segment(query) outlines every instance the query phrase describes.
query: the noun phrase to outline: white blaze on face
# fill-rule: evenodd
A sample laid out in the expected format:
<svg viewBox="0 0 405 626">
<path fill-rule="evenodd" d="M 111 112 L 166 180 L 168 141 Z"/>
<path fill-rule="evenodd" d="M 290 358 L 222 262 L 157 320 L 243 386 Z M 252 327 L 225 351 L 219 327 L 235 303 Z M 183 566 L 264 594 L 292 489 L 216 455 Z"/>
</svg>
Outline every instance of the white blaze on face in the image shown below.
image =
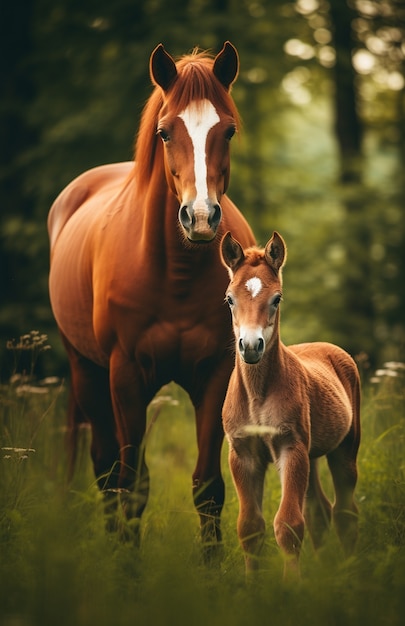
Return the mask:
<svg viewBox="0 0 405 626">
<path fill-rule="evenodd" d="M 253 277 L 246 282 L 245 285 L 247 289 L 251 294 L 254 299 L 260 292 L 263 286 L 261 280 L 257 277 Z"/>
<path fill-rule="evenodd" d="M 220 119 L 213 104 L 209 100 L 204 100 L 200 102 L 191 102 L 183 112 L 178 116 L 183 120 L 193 145 L 196 194 L 196 202 L 200 201 L 205 204 L 208 197 L 206 155 L 206 142 L 208 134 L 211 128 L 220 121 Z"/>
</svg>

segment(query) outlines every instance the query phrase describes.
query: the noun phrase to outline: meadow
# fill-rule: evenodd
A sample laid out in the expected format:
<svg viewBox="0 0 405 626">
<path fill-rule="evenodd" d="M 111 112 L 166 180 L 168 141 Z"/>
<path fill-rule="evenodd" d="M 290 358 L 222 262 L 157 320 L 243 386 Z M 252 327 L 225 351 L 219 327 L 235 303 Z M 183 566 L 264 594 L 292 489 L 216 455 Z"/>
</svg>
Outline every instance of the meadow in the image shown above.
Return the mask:
<svg viewBox="0 0 405 626">
<path fill-rule="evenodd" d="M 363 384 L 362 421 L 363 436 L 359 456 L 359 480 L 356 497 L 360 512 L 359 541 L 354 555 L 345 559 L 333 529 L 316 554 L 308 538 L 303 542 L 300 582 L 282 582 L 283 562 L 272 533 L 272 521 L 279 502 L 280 488 L 277 474 L 271 467 L 266 480 L 265 507 L 268 532 L 259 577 L 249 585 L 245 583 L 243 558 L 236 536 L 237 500 L 227 466 L 227 443 L 223 447 L 223 467 L 227 493 L 223 516 L 224 550 L 222 564 L 209 568 L 201 562 L 198 518 L 192 502 L 191 479 L 196 452 L 193 410 L 185 393 L 173 384 L 163 388 L 150 407 L 147 440 L 147 459 L 151 475 L 151 496 L 142 521 L 142 543 L 140 549 L 121 543 L 104 529 L 102 502 L 93 478 L 88 449 L 91 433 L 83 427 L 76 473 L 72 484 L 67 484 L 67 462 L 64 449 L 66 384 L 55 378 L 41 380 L 15 373 L 0 388 L 0 437 L 1 459 L 0 504 L 0 625 L 5 626 L 123 626 L 135 624 L 142 626 L 216 626 L 253 624 L 350 626 L 355 624 L 402 625 L 405 608 L 405 371 L 402 363 L 387 363 Z M 46 345 L 46 337 L 30 333 L 24 346 L 8 346 L 17 353 L 23 348 L 31 355 L 32 364 Z M 324 464 L 323 479 L 329 491 L 331 484 Z"/>
</svg>

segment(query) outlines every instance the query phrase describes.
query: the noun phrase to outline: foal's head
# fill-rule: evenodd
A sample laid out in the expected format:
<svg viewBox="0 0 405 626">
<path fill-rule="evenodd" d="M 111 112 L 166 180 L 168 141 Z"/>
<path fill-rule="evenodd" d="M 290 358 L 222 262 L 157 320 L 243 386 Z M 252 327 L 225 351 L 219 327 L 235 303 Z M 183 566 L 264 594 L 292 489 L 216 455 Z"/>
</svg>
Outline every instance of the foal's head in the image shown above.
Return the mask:
<svg viewBox="0 0 405 626">
<path fill-rule="evenodd" d="M 231 308 L 233 325 L 238 351 L 243 361 L 249 364 L 258 363 L 266 350 L 271 344 L 278 332 L 278 309 L 282 296 L 282 268 L 286 259 L 286 246 L 281 236 L 276 231 L 263 249 L 255 247 L 244 250 L 228 231 L 224 236 L 221 243 L 221 258 L 223 263 L 228 269 L 231 281 L 226 293 L 226 300 Z"/>
<path fill-rule="evenodd" d="M 169 186 L 180 202 L 179 221 L 183 231 L 188 240 L 196 243 L 214 240 L 221 217 L 220 201 L 228 186 L 230 165 L 229 150 L 229 141 L 237 130 L 238 118 L 236 107 L 230 95 L 230 89 L 238 74 L 239 62 L 237 50 L 227 41 L 221 52 L 213 59 L 202 53 L 188 55 L 176 63 L 160 44 L 152 54 L 150 62 L 150 74 L 155 86 L 160 87 L 161 105 L 158 115 L 156 130 L 163 143 L 166 178 Z"/>
</svg>

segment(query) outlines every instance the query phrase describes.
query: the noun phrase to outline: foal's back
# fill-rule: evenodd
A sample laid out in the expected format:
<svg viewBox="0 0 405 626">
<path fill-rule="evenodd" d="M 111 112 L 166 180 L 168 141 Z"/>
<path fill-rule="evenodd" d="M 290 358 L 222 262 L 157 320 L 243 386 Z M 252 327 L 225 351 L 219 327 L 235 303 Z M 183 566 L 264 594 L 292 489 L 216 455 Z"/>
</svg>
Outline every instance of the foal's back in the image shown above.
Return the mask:
<svg viewBox="0 0 405 626">
<path fill-rule="evenodd" d="M 326 342 L 312 342 L 289 346 L 286 350 L 294 354 L 303 370 L 307 381 L 308 395 L 311 417 L 311 446 L 310 457 L 323 456 L 328 450 L 332 441 L 341 440 L 346 436 L 352 426 L 359 408 L 360 381 L 356 364 L 350 355 L 340 347 Z"/>
</svg>

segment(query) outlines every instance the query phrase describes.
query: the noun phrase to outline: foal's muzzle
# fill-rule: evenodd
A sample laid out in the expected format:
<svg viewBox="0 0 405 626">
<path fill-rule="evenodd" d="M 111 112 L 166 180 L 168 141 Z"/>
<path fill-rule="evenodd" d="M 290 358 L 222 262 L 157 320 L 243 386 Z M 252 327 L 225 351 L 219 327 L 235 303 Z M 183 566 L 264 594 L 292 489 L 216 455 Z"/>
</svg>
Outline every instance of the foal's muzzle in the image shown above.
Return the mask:
<svg viewBox="0 0 405 626">
<path fill-rule="evenodd" d="M 190 202 L 182 205 L 179 211 L 179 220 L 185 232 L 188 239 L 193 242 L 207 242 L 211 241 L 215 238 L 222 214 L 219 203 L 212 203 L 208 201 L 205 203 Z"/>
<path fill-rule="evenodd" d="M 263 356 L 265 344 L 263 337 L 258 337 L 254 340 L 248 340 L 245 338 L 240 338 L 238 344 L 238 349 L 241 356 L 245 363 L 250 364 L 255 364 L 259 362 Z"/>
</svg>

